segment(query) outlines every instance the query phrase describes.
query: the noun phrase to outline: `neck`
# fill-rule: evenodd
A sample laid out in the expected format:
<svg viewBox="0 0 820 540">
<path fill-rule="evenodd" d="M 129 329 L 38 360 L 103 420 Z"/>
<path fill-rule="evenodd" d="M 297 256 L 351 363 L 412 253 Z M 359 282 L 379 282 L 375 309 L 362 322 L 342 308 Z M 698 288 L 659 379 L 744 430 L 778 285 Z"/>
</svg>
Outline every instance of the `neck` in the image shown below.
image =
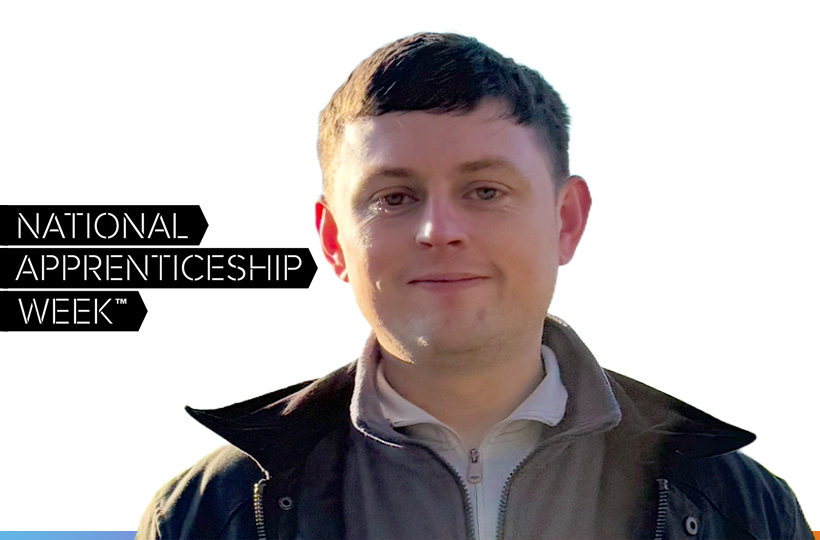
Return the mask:
<svg viewBox="0 0 820 540">
<path fill-rule="evenodd" d="M 540 331 L 537 338 L 518 344 L 506 344 L 491 351 L 486 349 L 453 355 L 440 355 L 436 357 L 416 359 L 411 363 L 397 359 L 382 349 L 385 377 L 392 387 L 404 398 L 418 406 L 455 430 L 469 448 L 477 447 L 491 428 L 511 414 L 536 388 L 545 375 L 541 356 Z"/>
</svg>

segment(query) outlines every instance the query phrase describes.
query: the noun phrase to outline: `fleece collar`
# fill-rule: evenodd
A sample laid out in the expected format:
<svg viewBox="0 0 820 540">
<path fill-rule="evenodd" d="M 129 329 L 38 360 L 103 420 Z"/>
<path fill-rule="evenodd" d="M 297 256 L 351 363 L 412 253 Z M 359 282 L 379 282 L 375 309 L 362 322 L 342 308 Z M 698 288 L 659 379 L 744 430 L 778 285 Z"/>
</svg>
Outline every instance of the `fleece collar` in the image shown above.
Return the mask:
<svg viewBox="0 0 820 540">
<path fill-rule="evenodd" d="M 365 436 L 391 446 L 401 446 L 415 437 L 397 431 L 393 428 L 417 424 L 432 424 L 449 431 L 458 439 L 458 435 L 449 427 L 422 409 L 403 398 L 389 384 L 381 371 L 381 349 L 372 334 L 357 364 L 353 396 L 350 406 L 350 415 L 353 426 Z M 529 397 L 509 416 L 502 423 L 507 423 L 516 420 L 533 420 L 553 427 L 563 418 L 567 400 L 567 392 L 562 383 L 557 361 L 551 349 L 542 344 L 542 357 L 547 375 Z"/>
<path fill-rule="evenodd" d="M 491 430 L 493 432 L 505 425 L 521 420 L 537 422 L 549 426 L 554 426 L 560 422 L 564 415 L 567 398 L 567 392 L 561 381 L 557 360 L 549 347 L 541 345 L 541 361 L 545 375 L 533 391 L 510 415 Z M 370 359 L 376 366 L 375 389 L 382 413 L 394 429 L 422 424 L 429 424 L 451 431 L 448 426 L 427 412 L 403 397 L 388 382 L 384 373 L 384 363 L 376 355 Z M 353 411 L 353 402 L 350 409 Z"/>
</svg>

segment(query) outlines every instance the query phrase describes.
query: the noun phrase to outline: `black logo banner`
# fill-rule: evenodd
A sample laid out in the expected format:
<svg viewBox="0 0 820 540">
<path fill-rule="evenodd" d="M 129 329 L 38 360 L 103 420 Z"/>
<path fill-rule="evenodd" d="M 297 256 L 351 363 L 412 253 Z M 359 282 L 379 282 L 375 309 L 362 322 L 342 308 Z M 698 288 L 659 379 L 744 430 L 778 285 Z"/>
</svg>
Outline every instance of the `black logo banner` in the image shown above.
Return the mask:
<svg viewBox="0 0 820 540">
<path fill-rule="evenodd" d="M 318 268 L 308 248 L 216 248 L 155 248 L 8 248 L 0 250 L 0 288 L 11 289 L 76 288 L 136 289 L 153 288 L 308 288 Z"/>
<path fill-rule="evenodd" d="M 138 291 L 14 291 L 12 292 L 0 292 L 0 331 L 6 332 L 29 331 L 138 331 L 147 313 L 146 307 Z"/>
<path fill-rule="evenodd" d="M 198 205 L 24 205 L 20 206 L 0 206 L 0 244 L 14 246 L 33 245 L 199 245 L 208 227 L 204 214 Z"/>
</svg>

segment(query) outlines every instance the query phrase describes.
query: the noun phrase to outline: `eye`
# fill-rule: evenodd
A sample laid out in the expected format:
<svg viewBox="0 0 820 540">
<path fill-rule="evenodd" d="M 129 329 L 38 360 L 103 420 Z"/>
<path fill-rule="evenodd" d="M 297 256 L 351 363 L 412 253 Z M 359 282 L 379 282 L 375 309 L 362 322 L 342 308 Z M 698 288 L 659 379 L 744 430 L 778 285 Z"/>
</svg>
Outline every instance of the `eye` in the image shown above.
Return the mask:
<svg viewBox="0 0 820 540">
<path fill-rule="evenodd" d="M 410 202 L 410 198 L 408 194 L 401 192 L 397 192 L 393 193 L 389 193 L 380 197 L 379 198 L 379 202 L 386 206 L 390 207 L 394 207 L 399 206 L 405 203 Z"/>
<path fill-rule="evenodd" d="M 418 200 L 412 192 L 402 191 L 390 191 L 375 196 L 369 206 L 372 212 L 383 213 L 402 210 L 409 207 L 410 205 Z"/>
<path fill-rule="evenodd" d="M 497 197 L 501 193 L 498 189 L 490 187 L 479 187 L 473 191 L 475 198 L 482 200 L 491 200 Z"/>
</svg>

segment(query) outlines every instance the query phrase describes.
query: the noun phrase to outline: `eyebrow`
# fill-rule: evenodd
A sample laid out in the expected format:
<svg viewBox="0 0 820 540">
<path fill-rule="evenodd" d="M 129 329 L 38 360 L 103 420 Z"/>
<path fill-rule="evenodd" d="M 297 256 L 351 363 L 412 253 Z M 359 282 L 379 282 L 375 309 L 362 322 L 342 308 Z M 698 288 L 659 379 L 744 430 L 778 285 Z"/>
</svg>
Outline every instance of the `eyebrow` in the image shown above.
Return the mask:
<svg viewBox="0 0 820 540">
<path fill-rule="evenodd" d="M 517 168 L 504 158 L 489 158 L 465 163 L 459 166 L 459 172 L 465 173 L 482 171 L 482 170 L 494 168 L 501 168 L 518 172 Z"/>
<path fill-rule="evenodd" d="M 517 168 L 507 160 L 502 158 L 488 158 L 479 160 L 462 163 L 457 169 L 459 173 L 470 173 L 490 169 L 498 168 L 518 172 Z M 378 177 L 395 178 L 409 178 L 419 176 L 412 169 L 400 167 L 387 167 L 378 169 L 371 174 L 367 175 L 367 179 L 373 179 Z"/>
<path fill-rule="evenodd" d="M 407 178 L 417 176 L 411 169 L 405 168 L 397 168 L 388 167 L 384 168 L 381 168 L 375 171 L 371 174 L 368 174 L 366 178 L 371 179 L 379 177 L 398 178 Z"/>
</svg>

